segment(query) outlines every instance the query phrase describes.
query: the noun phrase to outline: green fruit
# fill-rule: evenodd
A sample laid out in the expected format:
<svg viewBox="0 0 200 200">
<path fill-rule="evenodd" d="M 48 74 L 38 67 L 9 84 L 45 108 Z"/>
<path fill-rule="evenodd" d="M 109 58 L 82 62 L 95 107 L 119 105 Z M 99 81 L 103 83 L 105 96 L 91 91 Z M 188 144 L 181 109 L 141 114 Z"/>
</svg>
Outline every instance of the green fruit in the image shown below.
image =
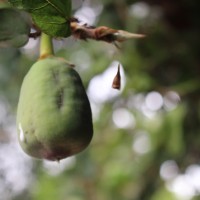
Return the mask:
<svg viewBox="0 0 200 200">
<path fill-rule="evenodd" d="M 65 61 L 55 57 L 50 57 L 39 61 L 34 64 L 24 79 L 22 86 L 18 105 L 17 118 L 18 139 L 21 146 L 26 153 L 37 158 L 44 158 L 50 160 L 59 160 L 80 152 L 88 146 L 92 138 L 93 132 L 92 118 L 90 104 L 81 80 L 77 72 L 73 68 L 69 67 Z"/>
</svg>

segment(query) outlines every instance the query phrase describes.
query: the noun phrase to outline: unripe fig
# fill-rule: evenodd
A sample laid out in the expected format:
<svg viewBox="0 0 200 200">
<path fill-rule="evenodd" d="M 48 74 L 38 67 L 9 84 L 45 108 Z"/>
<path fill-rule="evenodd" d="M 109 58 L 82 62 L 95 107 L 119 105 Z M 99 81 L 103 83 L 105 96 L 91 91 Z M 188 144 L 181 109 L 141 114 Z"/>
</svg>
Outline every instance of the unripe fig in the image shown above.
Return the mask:
<svg viewBox="0 0 200 200">
<path fill-rule="evenodd" d="M 38 158 L 42 158 L 50 160 L 59 160 L 80 152 L 86 148 L 92 139 L 93 131 L 92 118 L 90 104 L 81 80 L 77 72 L 73 68 L 69 67 L 65 61 L 55 57 L 49 57 L 38 61 L 33 65 L 28 73 L 25 77 L 22 84 L 18 106 L 17 115 L 17 125 L 19 142 L 24 151 L 31 156 Z"/>
</svg>

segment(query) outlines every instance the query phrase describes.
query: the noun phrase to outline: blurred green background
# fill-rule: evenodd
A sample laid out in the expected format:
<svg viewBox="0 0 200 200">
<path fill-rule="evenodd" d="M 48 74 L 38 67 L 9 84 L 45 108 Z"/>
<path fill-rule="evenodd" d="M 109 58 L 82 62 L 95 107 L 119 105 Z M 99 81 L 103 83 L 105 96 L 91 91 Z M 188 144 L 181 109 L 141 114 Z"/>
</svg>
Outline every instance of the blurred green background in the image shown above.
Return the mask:
<svg viewBox="0 0 200 200">
<path fill-rule="evenodd" d="M 58 163 L 43 161 L 28 157 L 21 149 L 18 144 L 16 134 L 15 118 L 20 88 L 24 76 L 38 57 L 39 39 L 30 39 L 28 44 L 21 49 L 5 48 L 0 48 L 0 200 L 112 200 L 191 200 L 200 199 L 200 41 L 200 22 L 199 18 L 200 2 L 196 0 L 191 1 L 155 0 L 138 1 L 130 0 L 73 0 L 73 14 L 83 22 L 92 25 L 103 25 L 138 33 L 143 33 L 148 36 L 144 39 L 133 40 L 123 43 L 118 50 L 114 45 L 93 41 L 79 41 L 71 37 L 65 40 L 54 40 L 56 55 L 63 57 L 75 64 L 87 90 L 92 107 L 94 127 L 94 137 L 89 147 L 83 152 Z M 111 88 L 112 81 L 117 71 L 118 62 L 121 64 L 122 84 L 121 90 L 117 91 Z"/>
</svg>

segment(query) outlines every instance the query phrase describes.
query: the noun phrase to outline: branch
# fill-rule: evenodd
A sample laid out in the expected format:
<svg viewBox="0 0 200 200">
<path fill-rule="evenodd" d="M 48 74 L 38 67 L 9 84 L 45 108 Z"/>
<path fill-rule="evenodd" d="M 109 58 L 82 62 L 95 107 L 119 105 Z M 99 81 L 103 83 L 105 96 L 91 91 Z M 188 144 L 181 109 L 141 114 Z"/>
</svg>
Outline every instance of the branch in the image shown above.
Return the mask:
<svg viewBox="0 0 200 200">
<path fill-rule="evenodd" d="M 140 34 L 132 33 L 122 30 L 117 30 L 104 26 L 102 26 L 96 27 L 85 24 L 82 25 L 78 19 L 74 18 L 73 17 L 70 21 L 70 26 L 72 35 L 76 38 L 79 39 L 84 40 L 91 39 L 99 41 L 104 41 L 110 43 L 114 43 L 116 46 L 116 42 L 121 42 L 125 41 L 129 39 L 138 38 L 144 38 L 145 36 L 144 34 Z"/>
</svg>

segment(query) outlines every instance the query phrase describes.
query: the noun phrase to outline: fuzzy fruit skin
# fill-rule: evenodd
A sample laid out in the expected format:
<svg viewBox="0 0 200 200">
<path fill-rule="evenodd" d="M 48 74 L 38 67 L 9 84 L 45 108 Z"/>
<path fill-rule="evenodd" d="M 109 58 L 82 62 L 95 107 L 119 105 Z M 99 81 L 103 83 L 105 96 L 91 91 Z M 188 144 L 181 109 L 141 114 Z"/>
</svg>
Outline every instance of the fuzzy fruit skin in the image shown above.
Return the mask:
<svg viewBox="0 0 200 200">
<path fill-rule="evenodd" d="M 33 65 L 28 73 L 25 77 L 22 84 L 18 106 L 17 115 L 17 126 L 19 143 L 24 151 L 31 156 L 42 159 L 42 158 L 50 160 L 60 160 L 80 152 L 86 148 L 92 139 L 93 133 L 92 117 L 90 104 L 81 80 L 77 72 L 72 68 L 67 65 L 65 61 L 55 57 L 49 57 L 38 61 Z"/>
</svg>

